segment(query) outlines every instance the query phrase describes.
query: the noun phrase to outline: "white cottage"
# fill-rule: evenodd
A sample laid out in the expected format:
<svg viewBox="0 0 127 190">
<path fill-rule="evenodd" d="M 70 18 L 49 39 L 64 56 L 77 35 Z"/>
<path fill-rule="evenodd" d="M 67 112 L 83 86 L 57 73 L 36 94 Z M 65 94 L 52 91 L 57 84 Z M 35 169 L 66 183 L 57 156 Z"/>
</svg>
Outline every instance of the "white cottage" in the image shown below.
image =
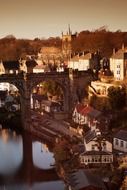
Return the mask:
<svg viewBox="0 0 127 190">
<path fill-rule="evenodd" d="M 123 152 L 127 152 L 127 131 L 123 130 L 121 130 L 115 134 L 113 140 L 113 148 L 116 150 Z"/>
<path fill-rule="evenodd" d="M 121 50 L 120 48 L 118 51 L 115 52 L 114 50 L 113 54 L 110 59 L 110 69 L 113 73 L 115 80 L 123 80 L 126 75 L 127 67 L 126 68 L 127 64 L 127 48 L 124 48 L 124 45 Z"/>
<path fill-rule="evenodd" d="M 98 164 L 102 163 L 109 164 L 113 162 L 112 145 L 113 144 L 104 138 L 100 136 L 102 135 L 96 133 L 95 131 L 91 131 L 91 130 L 87 132 L 84 138 L 85 152 L 80 155 L 80 160 L 81 164 L 86 164 L 84 165 L 91 164 Z"/>
</svg>

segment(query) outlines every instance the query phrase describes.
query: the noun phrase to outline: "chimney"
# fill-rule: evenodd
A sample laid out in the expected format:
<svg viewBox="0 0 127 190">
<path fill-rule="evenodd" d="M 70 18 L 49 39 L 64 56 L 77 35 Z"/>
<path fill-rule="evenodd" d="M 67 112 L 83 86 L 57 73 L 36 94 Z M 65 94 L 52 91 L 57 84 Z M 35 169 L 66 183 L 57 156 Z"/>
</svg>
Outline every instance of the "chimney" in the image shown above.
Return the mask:
<svg viewBox="0 0 127 190">
<path fill-rule="evenodd" d="M 85 54 L 84 50 L 82 53 L 82 56 L 86 55 Z"/>
<path fill-rule="evenodd" d="M 114 47 L 113 50 L 113 55 L 115 55 L 116 51 Z"/>
<path fill-rule="evenodd" d="M 122 48 L 123 52 L 125 48 L 124 46 L 124 43 L 122 43 Z"/>
</svg>

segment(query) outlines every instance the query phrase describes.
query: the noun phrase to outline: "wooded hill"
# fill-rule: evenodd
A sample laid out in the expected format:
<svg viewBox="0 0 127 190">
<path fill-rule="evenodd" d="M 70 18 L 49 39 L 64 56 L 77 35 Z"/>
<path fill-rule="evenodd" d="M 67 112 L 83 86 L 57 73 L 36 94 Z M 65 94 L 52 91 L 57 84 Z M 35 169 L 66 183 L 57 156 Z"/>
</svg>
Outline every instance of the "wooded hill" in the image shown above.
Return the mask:
<svg viewBox="0 0 127 190">
<path fill-rule="evenodd" d="M 100 30 L 96 30 L 92 32 L 88 31 L 83 31 L 79 33 L 77 38 L 76 39 L 73 43 L 73 51 L 78 52 L 87 51 L 94 52 L 99 50 L 100 51 L 102 56 L 105 57 L 109 57 L 112 55 L 113 49 L 114 47 L 116 50 L 122 47 L 122 45 L 123 43 L 126 47 L 127 45 L 127 32 L 123 32 L 119 31 L 114 32 L 108 31 L 104 29 Z"/>
<path fill-rule="evenodd" d="M 78 34 L 76 39 L 72 42 L 72 49 L 73 53 L 79 53 L 84 51 L 88 51 L 93 52 L 100 50 L 102 56 L 110 57 L 114 47 L 117 51 L 117 49 L 121 48 L 123 43 L 126 47 L 127 45 L 127 32 L 122 32 L 119 30 L 115 32 L 113 32 L 109 31 L 102 27 L 102 29 L 100 29 L 93 31 L 87 31 L 89 30 L 82 31 Z M 40 51 L 41 47 L 46 46 L 53 46 L 61 48 L 62 46 L 62 41 L 60 37 L 51 37 L 47 39 L 43 39 L 35 38 L 34 40 L 24 39 L 16 39 L 14 36 L 10 35 L 6 37 L 1 39 L 0 40 L 0 60 L 16 60 L 23 56 L 23 58 L 28 54 L 33 54 L 35 55 Z"/>
</svg>

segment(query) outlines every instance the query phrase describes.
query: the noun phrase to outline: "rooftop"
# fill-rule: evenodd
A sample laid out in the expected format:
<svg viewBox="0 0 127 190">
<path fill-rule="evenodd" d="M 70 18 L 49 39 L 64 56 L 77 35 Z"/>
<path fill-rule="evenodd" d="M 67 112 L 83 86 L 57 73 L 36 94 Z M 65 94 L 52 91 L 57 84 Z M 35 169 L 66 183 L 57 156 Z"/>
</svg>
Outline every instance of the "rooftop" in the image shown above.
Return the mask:
<svg viewBox="0 0 127 190">
<path fill-rule="evenodd" d="M 106 188 L 102 180 L 99 176 L 95 175 L 91 172 L 89 170 L 85 170 L 81 169 L 79 170 L 76 172 L 75 172 L 69 176 L 69 181 L 72 187 L 74 187 L 75 190 L 82 190 L 80 189 L 91 187 L 91 186 L 95 188 L 95 189 L 106 190 Z"/>
<path fill-rule="evenodd" d="M 85 135 L 84 138 L 86 142 L 87 143 L 88 143 L 96 137 L 96 133 L 93 129 L 93 131 L 89 130 Z"/>
<path fill-rule="evenodd" d="M 127 131 L 123 130 L 121 130 L 117 132 L 114 136 L 114 138 L 117 138 L 122 140 L 127 141 Z"/>
</svg>

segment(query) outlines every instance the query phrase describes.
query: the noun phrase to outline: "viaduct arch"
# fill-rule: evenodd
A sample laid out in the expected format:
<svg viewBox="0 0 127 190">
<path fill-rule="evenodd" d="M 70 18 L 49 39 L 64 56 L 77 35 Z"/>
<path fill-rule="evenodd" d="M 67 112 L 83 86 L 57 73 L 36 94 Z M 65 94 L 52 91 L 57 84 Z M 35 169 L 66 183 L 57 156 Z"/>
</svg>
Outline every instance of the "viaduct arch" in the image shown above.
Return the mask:
<svg viewBox="0 0 127 190">
<path fill-rule="evenodd" d="M 72 103 L 71 99 L 72 97 L 72 89 L 70 79 L 68 73 L 48 72 L 50 73 L 29 73 L 21 74 L 23 73 L 15 74 L 5 74 L 0 76 L 0 83 L 3 82 L 7 82 L 16 86 L 19 91 L 21 98 L 21 109 L 22 119 L 22 123 L 25 129 L 30 125 L 26 125 L 30 120 L 31 114 L 30 116 L 31 106 L 30 104 L 31 100 L 31 94 L 34 87 L 38 84 L 42 82 L 52 80 L 60 85 L 62 88 L 64 96 L 64 112 L 68 113 L 68 115 L 71 111 Z"/>
</svg>

